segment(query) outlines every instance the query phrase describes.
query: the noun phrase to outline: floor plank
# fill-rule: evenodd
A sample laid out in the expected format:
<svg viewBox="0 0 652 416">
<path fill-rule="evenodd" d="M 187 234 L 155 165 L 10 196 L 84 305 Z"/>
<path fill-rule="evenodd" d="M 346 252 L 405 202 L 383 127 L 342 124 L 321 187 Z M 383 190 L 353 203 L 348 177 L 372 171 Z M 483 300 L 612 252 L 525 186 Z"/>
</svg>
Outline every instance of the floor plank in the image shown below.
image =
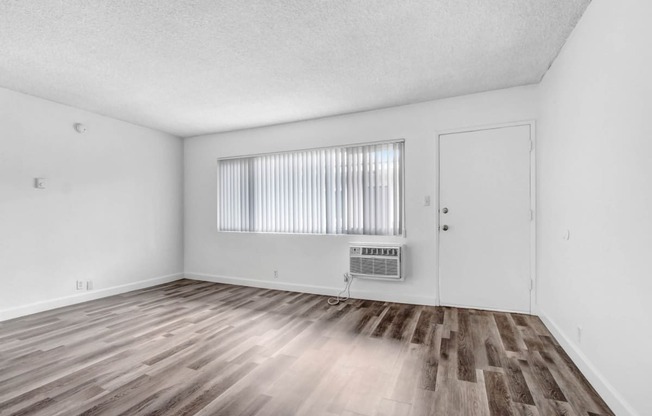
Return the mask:
<svg viewBox="0 0 652 416">
<path fill-rule="evenodd" d="M 613 415 L 537 317 L 477 310 L 354 300 L 330 307 L 323 296 L 185 280 L 180 281 L 6 321 L 0 323 L 0 415 L 326 415 L 408 415 L 412 416 L 447 415 L 501 416 L 506 415 Z"/>
</svg>

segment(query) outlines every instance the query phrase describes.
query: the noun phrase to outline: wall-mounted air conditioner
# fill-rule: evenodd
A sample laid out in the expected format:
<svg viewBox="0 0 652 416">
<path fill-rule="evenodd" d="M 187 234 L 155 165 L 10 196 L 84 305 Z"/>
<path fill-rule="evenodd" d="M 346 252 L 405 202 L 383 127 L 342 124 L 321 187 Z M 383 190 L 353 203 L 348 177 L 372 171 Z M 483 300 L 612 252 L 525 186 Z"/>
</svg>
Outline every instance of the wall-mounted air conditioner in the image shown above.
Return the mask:
<svg viewBox="0 0 652 416">
<path fill-rule="evenodd" d="M 402 257 L 404 249 L 402 245 L 356 244 L 350 245 L 350 261 L 349 274 L 357 278 L 388 280 L 397 281 L 404 280 L 404 276 L 402 272 Z"/>
</svg>

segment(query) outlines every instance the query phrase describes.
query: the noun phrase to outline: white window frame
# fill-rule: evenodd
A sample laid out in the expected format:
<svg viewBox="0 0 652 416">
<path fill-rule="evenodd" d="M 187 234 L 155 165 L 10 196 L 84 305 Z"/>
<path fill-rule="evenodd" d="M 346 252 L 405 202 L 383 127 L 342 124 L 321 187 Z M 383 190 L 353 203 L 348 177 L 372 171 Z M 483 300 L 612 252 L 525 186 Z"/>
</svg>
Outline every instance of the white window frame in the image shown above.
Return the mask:
<svg viewBox="0 0 652 416">
<path fill-rule="evenodd" d="M 255 234 L 266 234 L 320 236 L 349 237 L 382 238 L 404 238 L 407 236 L 406 207 L 405 203 L 406 197 L 406 182 L 405 155 L 407 151 L 407 141 L 403 138 L 387 140 L 344 144 L 345 145 L 319 146 L 288 150 L 221 157 L 216 160 L 216 176 L 217 180 L 216 185 L 216 229 L 218 233 Z M 401 212 L 400 216 L 402 225 L 401 233 L 394 235 L 368 234 L 338 233 L 285 232 L 273 231 L 256 231 L 220 230 L 220 184 L 221 182 L 219 165 L 220 161 L 285 154 L 326 149 L 343 148 L 348 148 L 386 144 L 399 143 L 403 143 L 403 150 L 400 156 L 399 166 L 401 178 L 400 181 L 401 192 L 399 201 Z"/>
</svg>

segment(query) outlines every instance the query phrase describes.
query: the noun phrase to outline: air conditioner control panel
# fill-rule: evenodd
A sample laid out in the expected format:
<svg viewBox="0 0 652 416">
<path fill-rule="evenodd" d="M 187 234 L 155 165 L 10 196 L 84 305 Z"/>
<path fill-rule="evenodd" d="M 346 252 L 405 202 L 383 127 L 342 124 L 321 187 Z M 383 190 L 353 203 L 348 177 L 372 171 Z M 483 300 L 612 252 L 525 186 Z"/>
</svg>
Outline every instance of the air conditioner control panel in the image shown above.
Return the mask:
<svg viewBox="0 0 652 416">
<path fill-rule="evenodd" d="M 377 256 L 398 256 L 399 252 L 398 248 L 393 248 L 371 247 L 351 247 L 351 254 L 354 255 Z"/>
</svg>

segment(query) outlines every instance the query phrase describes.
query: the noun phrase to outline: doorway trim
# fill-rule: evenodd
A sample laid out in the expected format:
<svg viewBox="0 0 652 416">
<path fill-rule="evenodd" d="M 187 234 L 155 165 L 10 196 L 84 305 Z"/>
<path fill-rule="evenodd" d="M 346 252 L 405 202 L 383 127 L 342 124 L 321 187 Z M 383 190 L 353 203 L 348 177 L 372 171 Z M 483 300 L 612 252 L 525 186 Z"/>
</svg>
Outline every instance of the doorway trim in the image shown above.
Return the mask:
<svg viewBox="0 0 652 416">
<path fill-rule="evenodd" d="M 440 211 L 441 170 L 440 149 L 441 136 L 445 135 L 521 126 L 529 126 L 530 130 L 531 151 L 530 152 L 530 207 L 532 215 L 532 219 L 530 223 L 530 286 L 530 314 L 537 314 L 537 309 L 536 245 L 536 226 L 537 222 L 536 197 L 536 121 L 532 119 L 530 120 L 482 125 L 465 128 L 459 128 L 437 131 L 435 135 L 435 155 L 437 178 L 435 182 L 436 208 L 435 214 L 436 216 L 434 233 L 436 250 L 435 256 L 437 263 L 435 272 L 437 289 L 436 303 L 440 306 L 472 307 L 472 305 L 443 305 L 441 301 L 440 256 Z M 497 310 L 503 312 L 519 312 L 507 310 Z"/>
</svg>

